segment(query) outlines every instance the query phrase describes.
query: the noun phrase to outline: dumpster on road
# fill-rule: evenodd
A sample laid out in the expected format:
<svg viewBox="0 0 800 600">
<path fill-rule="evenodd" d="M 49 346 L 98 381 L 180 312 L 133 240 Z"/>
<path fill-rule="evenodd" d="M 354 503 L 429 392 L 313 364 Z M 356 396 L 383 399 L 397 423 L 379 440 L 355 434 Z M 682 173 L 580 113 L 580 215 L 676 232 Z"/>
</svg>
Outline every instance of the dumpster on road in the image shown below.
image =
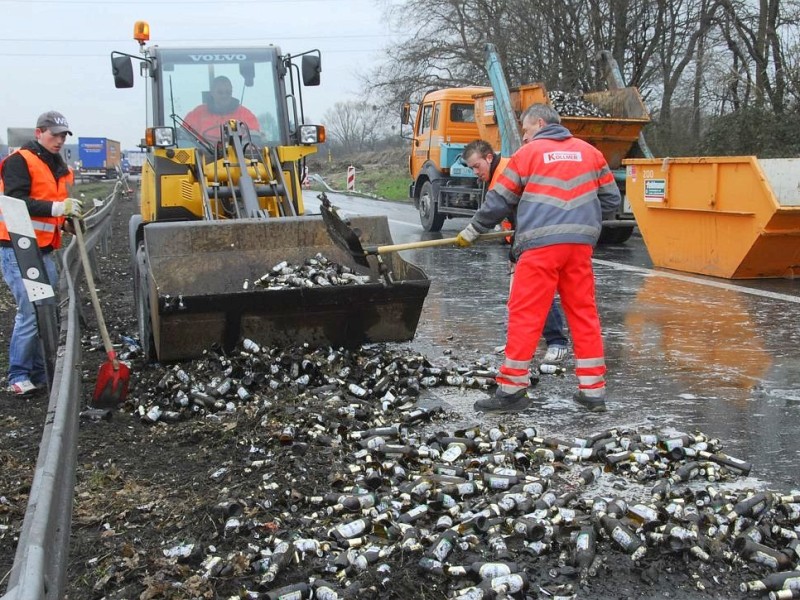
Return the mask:
<svg viewBox="0 0 800 600">
<path fill-rule="evenodd" d="M 627 159 L 626 193 L 653 264 L 659 267 L 731 279 L 764 278 L 793 278 L 800 275 L 800 158 L 760 159 L 754 156 L 733 157 L 694 157 L 655 159 Z"/>
</svg>

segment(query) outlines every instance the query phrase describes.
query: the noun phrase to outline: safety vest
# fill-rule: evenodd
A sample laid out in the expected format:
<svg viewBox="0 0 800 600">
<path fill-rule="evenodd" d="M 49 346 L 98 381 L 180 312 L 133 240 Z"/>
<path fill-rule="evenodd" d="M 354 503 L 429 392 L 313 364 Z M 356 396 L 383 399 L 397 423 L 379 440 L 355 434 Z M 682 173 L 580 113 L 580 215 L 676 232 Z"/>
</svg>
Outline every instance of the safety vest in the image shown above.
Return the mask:
<svg viewBox="0 0 800 600">
<path fill-rule="evenodd" d="M 492 177 L 488 187 L 489 190 L 493 189 L 494 186 L 502 173 L 505 169 L 510 159 L 506 157 L 500 157 L 499 161 L 492 175 Z"/>
<path fill-rule="evenodd" d="M 510 159 L 506 157 L 500 157 L 497 165 L 492 175 L 491 181 L 489 183 L 488 189 L 491 190 L 494 186 L 502 173 L 505 169 Z M 513 223 L 506 217 L 500 224 L 502 230 L 509 231 L 513 229 Z M 503 238 L 504 242 L 509 245 L 513 243 L 513 236 L 510 235 Z"/>
<path fill-rule="evenodd" d="M 68 185 L 73 184 L 74 178 L 71 170 L 65 175 L 56 180 L 48 165 L 44 162 L 32 151 L 25 149 L 21 149 L 17 151 L 26 161 L 31 181 L 30 198 L 40 201 L 47 202 L 64 201 L 68 196 Z M 37 243 L 40 248 L 50 247 L 57 250 L 61 244 L 61 227 L 65 219 L 64 217 L 51 217 L 31 216 L 32 225 L 36 235 Z M 0 240 L 10 241 L 10 237 L 4 220 L 0 212 Z M 0 193 L 3 193 L 3 183 L 0 177 Z"/>
</svg>

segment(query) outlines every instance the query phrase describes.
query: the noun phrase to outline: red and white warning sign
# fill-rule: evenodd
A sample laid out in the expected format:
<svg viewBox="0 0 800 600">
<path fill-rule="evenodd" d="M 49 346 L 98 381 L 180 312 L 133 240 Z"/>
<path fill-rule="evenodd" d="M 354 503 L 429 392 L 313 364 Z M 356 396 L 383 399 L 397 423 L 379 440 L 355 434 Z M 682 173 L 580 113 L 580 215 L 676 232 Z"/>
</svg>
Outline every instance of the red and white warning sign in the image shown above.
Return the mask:
<svg viewBox="0 0 800 600">
<path fill-rule="evenodd" d="M 350 165 L 347 170 L 347 191 L 355 191 L 355 167 Z"/>
</svg>

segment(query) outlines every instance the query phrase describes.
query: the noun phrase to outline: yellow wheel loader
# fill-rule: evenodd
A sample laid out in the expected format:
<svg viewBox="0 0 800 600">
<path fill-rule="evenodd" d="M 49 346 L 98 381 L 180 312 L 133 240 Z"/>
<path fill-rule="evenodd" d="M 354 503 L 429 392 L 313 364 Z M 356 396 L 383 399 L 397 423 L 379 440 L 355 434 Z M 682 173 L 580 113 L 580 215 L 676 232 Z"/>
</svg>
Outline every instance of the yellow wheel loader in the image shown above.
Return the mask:
<svg viewBox="0 0 800 600">
<path fill-rule="evenodd" d="M 324 127 L 304 124 L 302 88 L 320 84 L 321 58 L 318 49 L 295 56 L 281 54 L 279 47 L 169 48 L 149 45 L 149 24 L 139 21 L 133 31 L 141 50 L 138 56 L 115 51 L 110 55 L 116 88 L 133 87 L 135 60 L 147 85 L 147 128 L 143 145 L 146 155 L 141 177 L 141 212 L 130 220 L 129 229 L 136 305 L 142 349 L 149 360 L 173 361 L 195 357 L 214 345 L 229 351 L 244 336 L 275 345 L 303 343 L 354 346 L 364 342 L 401 341 L 412 339 L 430 282 L 423 272 L 394 255 L 384 264 L 358 265 L 349 253 L 333 244 L 320 215 L 306 215 L 301 182 L 305 158 L 324 140 Z M 360 276 L 367 284 L 263 288 L 253 285 L 283 261 L 300 266 L 318 254 Z M 363 218 L 353 220 L 369 244 L 392 243 L 386 217 Z"/>
</svg>

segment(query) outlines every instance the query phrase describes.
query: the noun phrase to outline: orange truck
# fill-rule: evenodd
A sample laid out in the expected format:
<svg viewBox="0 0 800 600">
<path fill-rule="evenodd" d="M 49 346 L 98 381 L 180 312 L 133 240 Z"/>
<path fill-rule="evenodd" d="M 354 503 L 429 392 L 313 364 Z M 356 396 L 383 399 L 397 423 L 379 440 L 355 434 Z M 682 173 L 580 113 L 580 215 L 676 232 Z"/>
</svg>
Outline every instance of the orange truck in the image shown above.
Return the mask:
<svg viewBox="0 0 800 600">
<path fill-rule="evenodd" d="M 486 44 L 487 70 L 492 87 L 470 87 L 442 89 L 426 93 L 419 105 L 413 126 L 408 164 L 411 177 L 409 195 L 419 212 L 421 224 L 426 231 L 440 231 L 446 219 L 472 216 L 479 207 L 485 194 L 484 186 L 464 163 L 460 153 L 466 144 L 477 138 L 485 139 L 504 155 L 510 155 L 516 148 L 500 132 L 519 132 L 518 118 L 522 111 L 534 102 L 549 102 L 545 86 L 538 82 L 509 90 L 494 48 Z M 562 115 L 562 122 L 574 135 L 591 143 L 601 150 L 615 173 L 615 177 L 625 200 L 626 171 L 622 163 L 624 158 L 652 157 L 641 135 L 641 130 L 649 121 L 649 116 L 636 87 L 622 87 L 618 69 L 609 54 L 603 53 L 610 89 L 584 94 L 583 100 L 599 107 L 612 116 L 604 117 Z M 636 223 L 628 201 L 624 200 L 613 220 L 604 221 L 600 243 L 623 243 L 629 238 Z M 410 105 L 406 104 L 403 111 L 403 124 L 410 124 Z"/>
</svg>

